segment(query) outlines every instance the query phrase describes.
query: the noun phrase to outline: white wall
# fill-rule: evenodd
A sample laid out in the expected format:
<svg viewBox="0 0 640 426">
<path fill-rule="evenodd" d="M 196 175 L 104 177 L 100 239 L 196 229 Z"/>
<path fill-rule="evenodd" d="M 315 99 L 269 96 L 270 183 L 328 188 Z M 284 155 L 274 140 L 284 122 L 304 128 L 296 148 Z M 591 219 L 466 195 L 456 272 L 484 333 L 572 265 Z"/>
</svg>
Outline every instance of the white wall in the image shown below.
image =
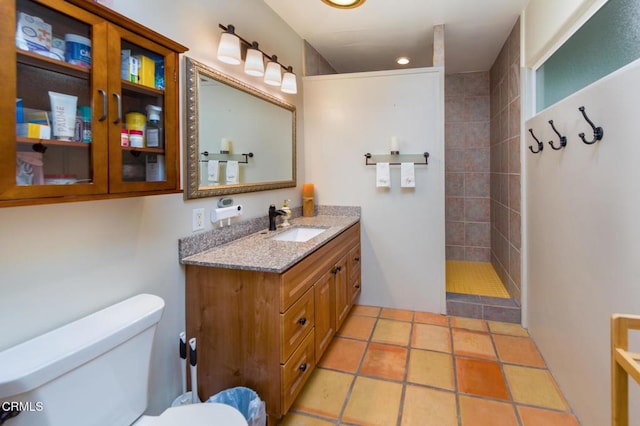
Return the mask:
<svg viewBox="0 0 640 426">
<path fill-rule="evenodd" d="M 530 0 L 524 14 L 524 51 L 523 58 L 525 67 L 536 67 L 558 47 L 598 9 L 609 0 Z"/>
<path fill-rule="evenodd" d="M 380 306 L 436 312 L 445 312 L 444 170 L 443 113 L 444 100 L 443 87 L 444 71 L 440 68 L 346 74 L 304 78 L 304 98 L 306 151 L 305 160 L 306 180 L 315 184 L 318 203 L 333 205 L 358 205 L 362 207 L 361 227 L 362 231 L 363 287 L 360 303 Z M 376 166 L 365 166 L 364 153 L 381 154 L 389 153 L 391 136 L 397 136 L 401 153 L 430 153 L 429 166 L 415 166 L 416 188 L 412 190 L 400 188 L 399 166 L 392 166 L 390 190 L 376 188 Z"/>
<path fill-rule="evenodd" d="M 637 100 L 640 95 L 640 61 L 636 61 L 625 68 L 599 81 L 542 112 L 526 123 L 527 129 L 532 128 L 541 141 L 557 140 L 547 120 L 553 119 L 559 131 L 569 138 L 564 151 L 552 151 L 547 143 L 541 155 L 526 154 L 527 181 L 529 329 L 566 396 L 584 426 L 600 426 L 610 423 L 610 317 L 613 312 L 640 314 L 639 258 L 640 252 L 640 183 Z M 585 145 L 577 136 L 584 131 L 589 140 L 593 133 L 577 109 L 585 105 L 588 116 L 604 129 L 604 139 L 591 146 Z M 635 403 L 636 409 L 630 424 L 640 424 L 640 411 Z M 633 385 L 632 400 L 638 401 L 637 385 Z M 534 142 L 529 135 L 526 146 Z"/>
<path fill-rule="evenodd" d="M 191 209 L 199 207 L 214 208 L 216 199 L 184 201 L 181 194 L 160 196 L 0 209 L 0 291 L 0 350 L 4 349 L 143 291 L 164 297 L 166 308 L 157 333 L 152 363 L 150 413 L 155 414 L 163 410 L 180 391 L 180 375 L 177 360 L 177 336 L 184 328 L 184 269 L 179 265 L 177 239 L 191 233 Z M 294 70 L 302 70 L 302 40 L 260 0 L 188 0 L 177 2 L 169 0 L 113 0 L 116 10 L 189 47 L 188 56 L 221 70 L 301 107 L 301 95 L 285 97 L 257 80 L 243 75 L 239 68 L 217 63 L 215 53 L 220 33 L 217 24 L 235 24 L 238 33 L 246 38 L 258 40 L 265 51 L 277 54 L 282 62 L 293 65 Z M 265 216 L 269 205 L 290 197 L 293 207 L 301 204 L 300 189 L 287 189 L 232 197 L 245 206 L 245 218 Z M 300 182 L 303 170 L 304 139 L 299 129 L 298 176 Z M 181 63 L 182 81 L 185 70 Z M 301 130 L 302 118 L 297 122 Z"/>
</svg>

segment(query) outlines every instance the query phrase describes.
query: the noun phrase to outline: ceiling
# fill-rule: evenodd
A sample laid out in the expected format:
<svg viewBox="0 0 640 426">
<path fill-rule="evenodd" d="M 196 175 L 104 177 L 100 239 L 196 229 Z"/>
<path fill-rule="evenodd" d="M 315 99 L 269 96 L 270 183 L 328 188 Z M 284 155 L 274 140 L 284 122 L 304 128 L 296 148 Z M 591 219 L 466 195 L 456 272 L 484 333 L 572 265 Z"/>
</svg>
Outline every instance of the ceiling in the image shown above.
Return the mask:
<svg viewBox="0 0 640 426">
<path fill-rule="evenodd" d="M 340 73 L 357 72 L 432 66 L 433 44 L 433 27 L 442 23 L 445 27 L 445 68 L 447 73 L 453 73 L 489 70 L 528 0 L 367 0 L 361 7 L 353 9 L 338 9 L 328 6 L 320 0 L 263 0 L 304 39 L 309 43 Z M 396 64 L 395 59 L 401 56 L 411 57 L 411 63 L 404 66 Z"/>
</svg>

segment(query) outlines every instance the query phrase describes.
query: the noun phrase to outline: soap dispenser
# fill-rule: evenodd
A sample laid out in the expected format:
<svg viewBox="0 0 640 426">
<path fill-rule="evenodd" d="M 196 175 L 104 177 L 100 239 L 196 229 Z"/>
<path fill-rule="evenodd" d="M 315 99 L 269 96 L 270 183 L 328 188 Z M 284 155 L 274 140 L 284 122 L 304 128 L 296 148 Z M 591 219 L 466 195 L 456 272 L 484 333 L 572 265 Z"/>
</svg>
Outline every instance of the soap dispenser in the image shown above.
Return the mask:
<svg viewBox="0 0 640 426">
<path fill-rule="evenodd" d="M 289 217 L 290 219 L 292 214 L 290 207 L 289 206 L 290 199 L 285 199 L 283 203 L 281 210 L 287 213 L 284 217 L 283 215 L 283 220 L 281 226 L 284 227 L 290 226 L 290 224 L 288 221 Z"/>
</svg>

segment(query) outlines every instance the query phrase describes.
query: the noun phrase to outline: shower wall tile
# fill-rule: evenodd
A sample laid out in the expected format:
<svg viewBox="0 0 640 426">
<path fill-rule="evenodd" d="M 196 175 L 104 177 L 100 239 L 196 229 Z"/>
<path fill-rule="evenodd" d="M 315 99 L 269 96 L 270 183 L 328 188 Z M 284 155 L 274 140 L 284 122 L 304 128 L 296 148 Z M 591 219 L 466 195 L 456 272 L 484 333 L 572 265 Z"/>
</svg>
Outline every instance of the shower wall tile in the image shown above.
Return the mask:
<svg viewBox="0 0 640 426">
<path fill-rule="evenodd" d="M 518 249 L 522 248 L 521 247 L 521 215 L 511 209 L 509 212 L 510 217 L 509 218 L 509 239 L 512 245 Z"/>
<path fill-rule="evenodd" d="M 521 178 L 519 174 L 515 175 L 508 175 L 508 193 L 509 191 L 508 200 L 508 204 L 513 211 L 520 212 L 521 210 Z"/>
<path fill-rule="evenodd" d="M 464 106 L 465 110 L 465 121 L 488 121 L 490 118 L 490 99 L 488 95 L 487 96 L 465 97 L 465 102 Z"/>
<path fill-rule="evenodd" d="M 485 148 L 490 146 L 490 121 L 480 121 L 478 122 L 471 122 L 466 125 L 465 147 L 472 148 Z"/>
<path fill-rule="evenodd" d="M 464 195 L 468 197 L 490 197 L 490 173 L 468 173 L 463 175 L 464 177 Z"/>
<path fill-rule="evenodd" d="M 500 120 L 499 124 L 500 132 L 500 141 L 503 141 L 507 139 L 509 135 L 508 134 L 509 129 L 508 126 L 508 110 L 507 108 L 503 108 L 500 113 Z"/>
<path fill-rule="evenodd" d="M 466 140 L 466 127 L 465 123 L 459 122 L 453 122 L 451 123 L 446 123 L 445 128 L 445 148 L 464 148 Z"/>
<path fill-rule="evenodd" d="M 459 149 L 445 149 L 445 172 L 465 172 L 465 150 Z"/>
<path fill-rule="evenodd" d="M 520 108 L 520 102 L 519 98 L 515 98 L 517 99 L 513 101 L 509 104 L 509 117 L 508 136 L 509 138 L 517 136 L 520 134 L 521 123 Z"/>
<path fill-rule="evenodd" d="M 446 221 L 463 221 L 465 217 L 465 199 L 461 197 L 446 197 L 445 202 L 445 215 Z"/>
<path fill-rule="evenodd" d="M 446 239 L 446 245 L 451 245 L 464 246 L 465 240 L 465 226 L 464 222 L 453 222 L 449 221 L 445 223 Z"/>
<path fill-rule="evenodd" d="M 465 251 L 464 260 L 468 261 L 481 262 L 491 262 L 491 251 L 490 247 L 465 247 Z"/>
<path fill-rule="evenodd" d="M 465 255 L 465 247 L 463 246 L 456 246 L 446 245 L 446 259 L 449 260 L 457 260 L 462 261 L 466 260 Z"/>
<path fill-rule="evenodd" d="M 464 85 L 464 94 L 467 96 L 488 96 L 490 92 L 489 72 L 474 72 L 462 74 Z"/>
<path fill-rule="evenodd" d="M 466 191 L 465 187 L 466 181 L 466 177 L 465 173 L 445 173 L 445 196 L 464 196 Z"/>
<path fill-rule="evenodd" d="M 509 274 L 513 280 L 515 285 L 520 289 L 521 287 L 521 253 L 518 249 L 513 246 L 510 247 Z"/>
<path fill-rule="evenodd" d="M 464 198 L 464 220 L 467 222 L 490 222 L 490 198 Z"/>
<path fill-rule="evenodd" d="M 465 121 L 465 107 L 464 98 L 458 97 L 445 97 L 445 120 L 450 123 L 457 122 L 461 122 Z"/>
<path fill-rule="evenodd" d="M 508 82 L 508 100 L 512 101 L 518 98 L 520 93 L 520 69 L 519 62 L 512 62 L 509 67 Z"/>
<path fill-rule="evenodd" d="M 446 76 L 445 81 L 445 97 L 456 96 L 460 96 L 464 95 L 465 91 L 464 80 L 464 74 L 452 74 Z"/>
<path fill-rule="evenodd" d="M 512 138 L 508 141 L 508 173 L 517 174 L 521 174 L 521 165 L 520 154 L 521 156 L 520 147 L 520 135 Z"/>
<path fill-rule="evenodd" d="M 466 149 L 464 152 L 464 170 L 467 172 L 486 172 L 490 167 L 490 152 L 489 148 L 474 148 L 472 149 Z"/>
<path fill-rule="evenodd" d="M 485 247 L 489 247 L 491 243 L 490 234 L 490 225 L 487 221 L 487 223 L 465 223 L 465 246 Z"/>
</svg>

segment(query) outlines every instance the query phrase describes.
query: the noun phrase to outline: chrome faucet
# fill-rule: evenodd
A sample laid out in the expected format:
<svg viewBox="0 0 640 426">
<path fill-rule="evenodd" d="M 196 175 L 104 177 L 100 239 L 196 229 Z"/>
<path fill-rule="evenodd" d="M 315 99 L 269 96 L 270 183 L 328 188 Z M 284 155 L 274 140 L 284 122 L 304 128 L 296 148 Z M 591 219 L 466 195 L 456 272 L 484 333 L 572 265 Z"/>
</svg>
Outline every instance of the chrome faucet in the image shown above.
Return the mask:
<svg viewBox="0 0 640 426">
<path fill-rule="evenodd" d="M 268 214 L 269 218 L 269 231 L 274 231 L 277 229 L 276 224 L 276 217 L 279 216 L 285 216 L 288 214 L 285 211 L 276 209 L 275 205 L 271 204 L 269 208 Z"/>
</svg>

